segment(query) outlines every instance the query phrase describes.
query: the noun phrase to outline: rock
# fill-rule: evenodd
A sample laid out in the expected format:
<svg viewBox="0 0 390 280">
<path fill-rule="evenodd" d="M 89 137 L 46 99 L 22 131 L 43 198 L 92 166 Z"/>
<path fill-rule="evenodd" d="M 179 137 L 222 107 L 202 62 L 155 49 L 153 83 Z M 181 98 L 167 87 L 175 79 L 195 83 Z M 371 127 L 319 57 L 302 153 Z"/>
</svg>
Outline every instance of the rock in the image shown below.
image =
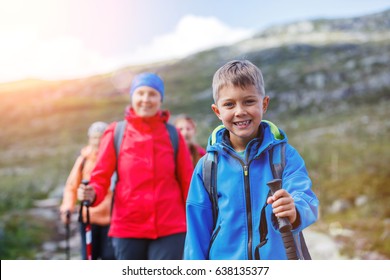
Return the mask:
<svg viewBox="0 0 390 280">
<path fill-rule="evenodd" d="M 352 237 L 354 233 L 352 230 L 346 229 L 338 222 L 334 222 L 329 225 L 329 232 L 332 237 L 337 237 L 339 236 L 344 237 Z"/>
<path fill-rule="evenodd" d="M 58 248 L 58 246 L 56 242 L 54 242 L 48 241 L 50 242 L 46 242 L 42 245 L 42 249 L 46 252 L 55 252 Z"/>
<path fill-rule="evenodd" d="M 313 260 L 335 260 L 346 259 L 340 253 L 340 245 L 328 235 L 318 232 L 312 230 L 309 228 L 304 230 L 305 241 L 306 241 L 309 251 Z"/>
<path fill-rule="evenodd" d="M 350 208 L 351 207 L 351 203 L 347 200 L 341 199 L 337 200 L 335 200 L 330 207 L 329 210 L 330 213 L 339 213 L 344 211 Z"/>
<path fill-rule="evenodd" d="M 354 202 L 355 206 L 360 207 L 367 204 L 368 200 L 368 197 L 365 195 L 361 195 L 357 197 Z"/>
<path fill-rule="evenodd" d="M 56 198 L 48 198 L 50 199 L 38 200 L 34 201 L 34 206 L 38 208 L 57 208 L 59 204 L 59 200 Z"/>
</svg>

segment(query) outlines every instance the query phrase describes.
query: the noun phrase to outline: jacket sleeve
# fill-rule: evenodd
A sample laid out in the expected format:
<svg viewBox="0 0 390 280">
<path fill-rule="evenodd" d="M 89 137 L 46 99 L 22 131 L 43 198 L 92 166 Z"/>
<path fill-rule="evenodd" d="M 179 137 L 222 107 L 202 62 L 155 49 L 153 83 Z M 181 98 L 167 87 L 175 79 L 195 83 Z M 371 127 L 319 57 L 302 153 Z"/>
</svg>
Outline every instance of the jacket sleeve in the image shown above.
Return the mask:
<svg viewBox="0 0 390 280">
<path fill-rule="evenodd" d="M 319 202 L 316 196 L 312 190 L 312 182 L 308 175 L 303 158 L 299 154 L 291 145 L 286 145 L 286 163 L 283 175 L 283 188 L 289 192 L 293 198 L 297 211 L 297 216 L 299 220 L 294 229 L 295 232 L 300 231 L 307 227 L 316 221 L 318 217 L 318 208 Z"/>
<path fill-rule="evenodd" d="M 112 123 L 106 130 L 102 137 L 99 148 L 96 165 L 92 172 L 90 181 L 90 185 L 94 188 L 96 194 L 96 198 L 92 206 L 95 206 L 101 203 L 105 198 L 111 183 L 111 178 L 116 168 L 116 156 L 113 136 L 114 130 L 116 123 Z"/>
<path fill-rule="evenodd" d="M 187 231 L 184 252 L 184 259 L 189 260 L 203 260 L 208 259 L 208 250 L 212 234 L 213 228 L 212 205 L 209 197 L 202 180 L 202 168 L 204 157 L 198 163 L 193 174 L 186 204 L 186 209 Z"/>
<path fill-rule="evenodd" d="M 176 162 L 176 176 L 179 183 L 182 191 L 183 201 L 185 202 L 187 198 L 189 188 L 191 180 L 191 178 L 194 168 L 192 162 L 190 153 L 187 144 L 186 144 L 184 139 L 178 130 L 179 145 L 177 157 Z"/>
<path fill-rule="evenodd" d="M 67 179 L 63 194 L 63 200 L 60 209 L 61 212 L 69 210 L 73 213 L 77 198 L 77 188 L 78 188 L 81 181 L 82 174 L 81 173 L 81 166 L 83 161 L 83 157 L 79 156 L 76 160 L 72 169 Z"/>
</svg>

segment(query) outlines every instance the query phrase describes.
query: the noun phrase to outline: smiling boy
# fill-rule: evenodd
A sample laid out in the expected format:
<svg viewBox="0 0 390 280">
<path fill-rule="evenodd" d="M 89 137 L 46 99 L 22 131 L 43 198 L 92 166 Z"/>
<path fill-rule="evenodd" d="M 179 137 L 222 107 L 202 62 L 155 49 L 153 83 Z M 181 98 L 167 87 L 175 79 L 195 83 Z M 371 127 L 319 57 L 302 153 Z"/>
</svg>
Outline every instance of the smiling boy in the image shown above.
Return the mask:
<svg viewBox="0 0 390 280">
<path fill-rule="evenodd" d="M 293 226 L 293 231 L 295 235 L 317 220 L 318 201 L 311 189 L 311 183 L 303 159 L 293 147 L 287 143 L 287 137 L 284 132 L 271 123 L 262 121 L 269 103 L 269 97 L 265 95 L 264 82 L 260 69 L 247 60 L 236 60 L 227 63 L 214 74 L 213 83 L 213 93 L 214 103 L 211 108 L 224 125 L 216 129 L 210 137 L 207 152 L 217 154 L 218 167 L 217 171 L 218 216 L 214 227 L 211 202 L 202 179 L 204 157 L 199 161 L 193 174 L 186 205 L 187 213 L 187 231 L 184 259 L 254 259 L 257 255 L 262 259 L 287 259 L 282 239 L 277 227 L 276 217 L 287 217 Z M 267 183 L 273 179 L 268 152 L 272 147 L 286 142 L 286 165 L 283 172 L 283 188 L 269 197 Z"/>
</svg>

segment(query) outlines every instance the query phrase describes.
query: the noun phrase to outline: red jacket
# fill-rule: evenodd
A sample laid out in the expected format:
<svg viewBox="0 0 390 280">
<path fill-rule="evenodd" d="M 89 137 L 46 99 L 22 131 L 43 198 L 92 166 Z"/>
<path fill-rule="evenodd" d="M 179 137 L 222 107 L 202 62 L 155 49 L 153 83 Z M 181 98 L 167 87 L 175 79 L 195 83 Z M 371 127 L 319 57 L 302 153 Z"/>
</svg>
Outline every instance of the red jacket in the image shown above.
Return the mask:
<svg viewBox="0 0 390 280">
<path fill-rule="evenodd" d="M 160 111 L 155 117 L 145 118 L 137 116 L 132 109 L 128 109 L 126 113 L 127 124 L 119 155 L 118 168 L 119 181 L 116 188 L 109 236 L 123 238 L 147 238 L 152 239 L 173 234 L 186 232 L 185 209 L 185 204 L 193 170 L 190 154 L 183 137 L 178 132 L 179 144 L 177 158 L 177 164 L 175 163 L 173 147 L 165 124 L 169 118 L 169 111 Z M 110 185 L 110 178 L 115 170 L 117 161 L 113 141 L 114 130 L 116 123 L 111 123 L 101 141 L 97 163 L 92 173 L 90 184 L 94 187 L 96 194 L 96 199 L 93 206 L 99 204 L 104 198 Z"/>
</svg>

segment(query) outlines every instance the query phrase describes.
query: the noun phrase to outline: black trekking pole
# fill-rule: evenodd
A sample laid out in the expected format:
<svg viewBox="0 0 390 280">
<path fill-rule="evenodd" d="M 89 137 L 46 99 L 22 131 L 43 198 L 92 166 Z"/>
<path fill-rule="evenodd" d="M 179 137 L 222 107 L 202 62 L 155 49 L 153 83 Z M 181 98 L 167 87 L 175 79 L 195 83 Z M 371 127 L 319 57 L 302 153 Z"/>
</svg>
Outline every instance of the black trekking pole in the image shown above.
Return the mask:
<svg viewBox="0 0 390 280">
<path fill-rule="evenodd" d="M 85 230 L 86 248 L 86 254 L 87 260 L 92 260 L 92 234 L 90 220 L 90 216 L 89 212 L 90 202 L 89 200 L 83 200 L 81 203 L 80 214 L 81 222 L 83 218 L 82 214 L 82 210 L 84 206 L 86 207 L 87 215 L 86 217 L 87 219 L 85 226 Z M 86 186 L 90 183 L 89 182 L 88 180 L 82 180 L 82 182 L 81 183 Z"/>
<path fill-rule="evenodd" d="M 279 218 L 279 216 L 277 219 L 279 227 L 279 230 L 282 236 L 283 243 L 286 251 L 287 259 L 290 260 L 297 260 L 299 259 L 296 252 L 295 244 L 292 232 L 291 233 L 292 226 L 288 218 L 284 217 Z M 268 182 L 267 184 L 271 191 L 272 196 L 277 190 L 281 189 L 282 184 L 282 180 L 280 179 L 275 179 L 273 180 Z"/>
<path fill-rule="evenodd" d="M 66 213 L 66 226 L 65 224 L 66 230 L 66 259 L 69 260 L 70 260 L 70 247 L 69 243 L 70 235 L 70 218 L 71 214 L 69 210 L 67 210 Z"/>
</svg>

